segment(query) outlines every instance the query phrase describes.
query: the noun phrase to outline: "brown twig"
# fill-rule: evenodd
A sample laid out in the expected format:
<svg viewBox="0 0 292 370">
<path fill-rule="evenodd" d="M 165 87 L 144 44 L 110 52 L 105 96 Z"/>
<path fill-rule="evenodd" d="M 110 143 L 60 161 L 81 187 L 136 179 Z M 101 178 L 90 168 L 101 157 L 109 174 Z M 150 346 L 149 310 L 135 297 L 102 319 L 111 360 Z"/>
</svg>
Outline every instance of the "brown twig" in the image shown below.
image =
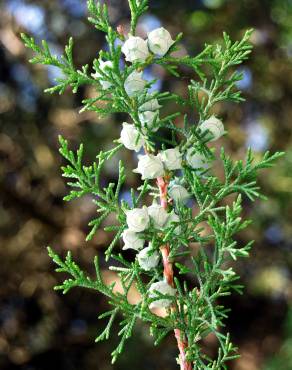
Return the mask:
<svg viewBox="0 0 292 370">
<path fill-rule="evenodd" d="M 180 370 L 192 370 L 192 364 L 186 358 L 186 350 L 188 343 L 180 329 L 174 329 L 175 338 L 176 338 L 180 354 Z M 161 251 L 164 269 L 164 275 L 165 279 L 170 286 L 174 287 L 174 278 L 173 267 L 172 263 L 169 259 L 170 248 L 168 244 L 160 246 L 160 251 Z M 157 184 L 159 189 L 160 195 L 160 200 L 161 206 L 166 210 L 168 206 L 167 197 L 167 191 L 168 183 L 167 179 L 158 176 L 157 180 Z M 173 311 L 176 309 L 173 305 L 172 309 Z"/>
</svg>

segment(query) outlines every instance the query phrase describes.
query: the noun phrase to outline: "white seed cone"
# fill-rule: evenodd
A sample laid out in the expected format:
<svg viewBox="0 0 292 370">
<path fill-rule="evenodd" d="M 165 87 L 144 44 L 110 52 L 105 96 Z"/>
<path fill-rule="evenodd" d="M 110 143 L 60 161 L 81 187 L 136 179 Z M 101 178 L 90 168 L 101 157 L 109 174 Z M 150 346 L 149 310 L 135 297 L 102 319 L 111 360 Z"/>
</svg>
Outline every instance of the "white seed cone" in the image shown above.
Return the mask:
<svg viewBox="0 0 292 370">
<path fill-rule="evenodd" d="M 150 217 L 150 218 L 153 222 L 154 227 L 160 229 L 164 226 L 168 219 L 169 215 L 165 209 L 160 205 L 156 204 L 152 204 L 149 208 L 148 206 L 148 213 Z"/>
<path fill-rule="evenodd" d="M 126 60 L 133 63 L 134 62 L 143 62 L 147 59 L 150 54 L 148 47 L 147 42 L 140 37 L 132 36 L 130 36 L 128 40 L 127 39 L 122 47 L 122 52 L 124 53 Z"/>
<path fill-rule="evenodd" d="M 119 142 L 123 144 L 127 149 L 132 150 L 138 152 L 144 144 L 145 141 L 133 124 L 129 124 L 125 122 L 124 121 L 122 130 L 120 136 Z"/>
<path fill-rule="evenodd" d="M 143 72 L 141 72 L 133 71 L 126 79 L 124 85 L 125 90 L 129 97 L 130 96 L 131 97 L 139 95 L 144 89 L 146 85 L 146 82 L 142 77 Z"/>
<path fill-rule="evenodd" d="M 163 176 L 164 172 L 164 169 L 163 164 L 159 157 L 149 154 L 147 154 L 142 156 L 138 156 L 138 168 L 132 171 L 141 174 L 143 180 L 148 179 L 154 179 L 158 177 Z"/>
<path fill-rule="evenodd" d="M 151 52 L 159 56 L 163 56 L 168 52 L 169 48 L 173 45 L 174 41 L 172 39 L 170 34 L 165 28 L 161 27 L 152 31 L 148 34 L 148 45 Z"/>
<path fill-rule="evenodd" d="M 139 238 L 139 234 L 135 232 L 130 230 L 131 229 L 127 229 L 123 232 L 122 236 L 124 243 L 123 250 L 132 249 L 137 251 L 143 248 L 145 240 Z"/>
<path fill-rule="evenodd" d="M 182 155 L 180 152 L 178 147 L 169 149 L 166 150 L 161 152 L 159 155 L 166 168 L 169 170 L 177 170 L 182 168 Z"/>
<path fill-rule="evenodd" d="M 186 188 L 183 186 L 178 184 L 174 184 L 170 186 L 168 192 L 169 196 L 173 199 L 175 203 L 181 204 L 185 204 L 190 197 L 190 195 Z"/>
<path fill-rule="evenodd" d="M 145 206 L 142 208 L 135 208 L 131 210 L 126 211 L 126 219 L 129 230 L 136 232 L 141 232 L 145 230 L 149 227 L 150 220 L 147 207 Z"/>
<path fill-rule="evenodd" d="M 139 111 L 141 112 L 150 111 L 156 111 L 160 109 L 161 107 L 161 106 L 156 98 L 149 100 L 144 103 L 139 107 Z"/>
<path fill-rule="evenodd" d="M 208 131 L 211 133 L 212 137 L 210 140 L 211 141 L 215 141 L 219 139 L 224 133 L 224 126 L 221 120 L 220 120 L 213 115 L 208 119 L 203 122 L 200 126 L 200 128 L 202 131 L 203 132 Z"/>
<path fill-rule="evenodd" d="M 97 71 L 96 72 L 91 74 L 93 78 L 97 79 L 101 85 L 103 89 L 107 89 L 111 87 L 112 85 L 113 84 L 109 81 L 103 79 L 105 78 Z M 113 64 L 112 61 L 107 61 L 99 60 L 99 66 L 100 70 L 106 74 L 107 74 L 107 69 L 111 69 L 113 68 Z"/>
<path fill-rule="evenodd" d="M 149 297 L 152 298 L 158 297 L 156 292 L 162 293 L 160 294 L 171 296 L 175 296 L 176 292 L 176 290 L 163 280 L 154 283 L 150 286 L 149 291 Z M 166 308 L 170 306 L 172 302 L 172 300 L 168 298 L 160 298 L 158 299 L 153 301 L 149 306 L 150 309 L 157 308 Z"/>
<path fill-rule="evenodd" d="M 156 251 L 153 252 L 151 244 L 150 246 L 143 249 L 138 253 L 137 257 L 140 267 L 147 271 L 148 271 L 158 266 L 160 258 L 160 256 L 158 252 Z"/>
<path fill-rule="evenodd" d="M 194 152 L 193 148 L 189 148 L 186 155 L 186 160 L 190 166 L 194 169 L 204 168 L 205 169 L 209 168 L 209 164 L 206 158 L 203 154 L 197 153 Z"/>
</svg>

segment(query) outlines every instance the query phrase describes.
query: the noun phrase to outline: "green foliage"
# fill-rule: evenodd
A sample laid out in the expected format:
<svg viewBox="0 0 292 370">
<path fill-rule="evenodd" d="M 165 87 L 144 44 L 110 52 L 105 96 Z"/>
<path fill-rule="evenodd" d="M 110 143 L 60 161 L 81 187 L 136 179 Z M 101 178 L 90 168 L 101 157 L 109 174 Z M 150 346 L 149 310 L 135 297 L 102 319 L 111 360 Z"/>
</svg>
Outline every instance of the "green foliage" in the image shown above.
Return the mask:
<svg viewBox="0 0 292 370">
<path fill-rule="evenodd" d="M 74 65 L 72 55 L 73 40 L 69 41 L 62 56 L 53 56 L 45 40 L 40 47 L 30 36 L 22 35 L 25 45 L 36 54 L 30 62 L 58 67 L 64 75 L 48 92 L 63 93 L 69 85 L 75 93 L 80 85 L 89 84 L 96 88 L 96 97 L 83 101 L 83 110 L 95 111 L 100 116 L 119 112 L 128 114 L 135 128 L 145 141 L 144 149 L 155 155 L 161 148 L 178 146 L 183 157 L 181 178 L 195 203 L 195 215 L 186 204 L 173 204 L 168 197 L 168 211 L 176 212 L 178 220 L 158 230 L 153 223 L 139 236 L 151 244 L 153 252 L 159 252 L 162 245 L 169 245 L 169 263 L 174 264 L 180 275 L 174 278 L 176 293 L 175 297 L 157 292 L 156 298 L 149 294 L 152 284 L 163 279 L 163 264 L 146 271 L 136 258 L 133 262 L 127 261 L 116 245 L 127 226 L 126 211 L 132 208 L 141 208 L 147 196 L 157 200 L 161 194 L 155 183 L 146 179 L 138 190 L 131 189 L 132 205 L 120 200 L 120 191 L 126 179 L 124 165 L 120 160 L 118 181 L 102 187 L 100 180 L 104 166 L 124 145 L 116 143 L 110 151 L 98 153 L 95 162 L 87 166 L 83 164 L 83 145 L 75 152 L 69 149 L 67 141 L 60 136 L 60 152 L 67 164 L 62 167 L 63 175 L 68 180 L 69 194 L 63 199 L 68 201 L 90 194 L 97 208 L 97 217 L 90 222 L 91 230 L 86 240 L 91 239 L 111 213 L 116 214 L 116 224 L 104 227 L 105 231 L 115 232 L 115 236 L 105 252 L 106 260 L 112 259 L 115 265 L 108 268 L 116 272 L 122 287 L 122 293 L 116 292 L 114 284 L 107 286 L 103 281 L 97 256 L 94 261 L 96 276 L 93 280 L 73 261 L 70 252 L 63 260 L 49 248 L 49 254 L 57 266 L 56 271 L 66 273 L 70 277 L 55 288 L 66 293 L 74 287 L 82 287 L 95 290 L 107 296 L 110 309 L 99 317 L 108 321 L 104 330 L 95 341 L 105 340 L 109 338 L 114 320 L 120 320 L 119 344 L 112 354 L 113 363 L 123 350 L 126 341 L 131 335 L 136 321 L 140 319 L 150 324 L 150 331 L 155 344 L 159 344 L 166 335 L 175 329 L 179 329 L 186 344 L 186 357 L 195 369 L 226 369 L 226 362 L 236 357 L 236 349 L 231 343 L 229 334 L 224 334 L 222 330 L 228 311 L 218 300 L 234 291 L 241 293 L 242 289 L 231 263 L 241 257 L 248 257 L 252 242 L 239 246 L 235 235 L 249 225 L 250 221 L 242 219 L 242 197 L 246 197 L 253 201 L 257 198 L 264 198 L 257 183 L 258 171 L 270 167 L 284 153 L 266 154 L 257 163 L 252 152 L 248 149 L 245 160 L 233 161 L 222 147 L 220 157 L 224 178 L 218 178 L 211 169 L 216 156 L 207 133 L 200 130 L 201 123 L 211 116 L 214 105 L 223 101 L 239 102 L 243 100 L 235 85 L 243 76 L 233 69 L 247 58 L 252 48 L 248 40 L 252 31 L 248 30 L 240 41 L 232 42 L 224 32 L 222 45 L 206 45 L 202 52 L 195 56 L 174 57 L 170 54 L 177 49 L 182 35 L 178 35 L 167 53 L 160 58 L 152 54 L 143 62 L 137 62 L 120 67 L 121 47 L 117 40 L 125 40 L 125 35 L 112 29 L 106 4 L 89 0 L 88 5 L 90 16 L 89 20 L 99 30 L 105 33 L 109 51 L 100 51 L 99 58 L 93 61 L 92 66 L 95 75 L 90 74 L 88 64 L 79 70 Z M 140 71 L 154 64 L 160 65 L 173 75 L 179 77 L 183 74 L 179 67 L 183 65 L 193 70 L 197 78 L 189 83 L 187 99 L 168 92 L 156 92 L 150 95 L 147 90 L 155 81 L 148 82 L 141 94 L 133 97 L 126 94 L 125 81 L 134 70 Z M 179 111 L 165 117 L 157 116 L 155 122 L 158 132 L 143 124 L 138 108 L 152 99 L 158 99 L 160 104 L 170 100 Z M 134 36 L 138 20 L 147 8 L 147 0 L 129 0 L 131 16 L 131 32 Z M 208 358 L 202 348 L 202 340 L 211 333 L 215 334 L 219 344 L 217 359 Z M 209 168 L 193 169 L 188 163 L 186 154 L 189 149 L 204 156 L 209 164 Z M 157 316 L 148 306 L 159 299 L 169 299 L 172 307 L 164 318 Z M 135 286 L 141 297 L 140 302 L 134 305 L 129 303 L 128 297 L 131 286 Z M 192 114 L 181 114 L 181 106 L 197 113 L 197 121 L 194 125 Z M 101 68 L 100 60 L 112 62 L 112 68 Z M 175 171 L 168 171 L 165 177 L 167 181 L 175 179 Z M 179 128 L 175 122 L 179 116 L 184 122 L 184 126 Z M 161 134 L 160 128 L 168 130 L 170 139 Z M 198 245 L 198 251 L 195 256 L 190 243 Z"/>
<path fill-rule="evenodd" d="M 103 281 L 99 263 L 98 256 L 95 257 L 94 262 L 96 277 L 93 279 L 85 274 L 85 273 L 72 259 L 71 252 L 68 252 L 64 261 L 50 248 L 47 249 L 49 255 L 57 266 L 56 271 L 68 274 L 70 278 L 66 279 L 62 284 L 55 287 L 55 290 L 62 290 L 64 294 L 74 287 L 81 287 L 95 290 L 109 298 L 109 305 L 115 307 L 99 316 L 100 319 L 110 317 L 108 323 L 105 329 L 96 339 L 96 341 L 104 340 L 109 338 L 111 327 L 118 313 L 126 318 L 119 321 L 122 328 L 119 333 L 120 338 L 120 342 L 117 348 L 112 352 L 112 362 L 115 362 L 118 355 L 122 352 L 125 342 L 130 336 L 136 320 L 141 319 L 146 322 L 150 323 L 152 327 L 158 330 L 170 331 L 173 326 L 171 318 L 161 318 L 155 315 L 150 311 L 146 302 L 142 302 L 136 305 L 132 305 L 128 302 L 129 280 L 126 284 L 126 277 L 131 276 L 130 281 L 136 279 L 137 288 L 142 290 L 144 294 L 147 288 L 142 281 L 138 271 L 137 264 L 130 264 L 124 260 L 122 256 L 113 256 L 123 265 L 128 267 L 120 270 L 121 281 L 123 282 L 124 293 L 119 293 L 114 291 L 115 283 L 108 286 Z"/>
<path fill-rule="evenodd" d="M 87 241 L 91 239 L 103 220 L 112 212 L 117 212 L 118 221 L 121 216 L 119 201 L 119 191 L 125 180 L 124 168 L 121 161 L 119 165 L 119 177 L 117 185 L 111 182 L 106 188 L 100 188 L 100 174 L 104 164 L 108 160 L 121 148 L 121 144 L 106 152 L 100 152 L 98 156 L 98 161 L 89 166 L 82 165 L 83 153 L 83 145 L 80 146 L 75 155 L 73 151 L 69 150 L 67 141 L 60 136 L 59 138 L 61 146 L 60 151 L 61 155 L 70 163 L 66 166 L 62 167 L 64 177 L 71 179 L 67 184 L 72 188 L 73 188 L 68 195 L 64 197 L 64 201 L 69 201 L 87 194 L 92 194 L 96 198 L 94 201 L 97 206 L 97 212 L 99 213 L 99 217 L 90 222 L 92 229 L 87 237 Z"/>
<path fill-rule="evenodd" d="M 143 13 L 147 11 L 148 7 L 148 0 L 128 0 L 131 13 L 131 32 L 134 36 L 136 29 L 137 23 L 139 18 Z"/>
<path fill-rule="evenodd" d="M 252 30 L 247 30 L 241 41 L 232 42 L 226 33 L 223 34 L 224 41 L 224 45 L 207 45 L 203 53 L 204 57 L 202 64 L 203 68 L 207 66 L 212 69 L 212 77 L 208 78 L 202 70 L 197 70 L 201 81 L 191 81 L 190 92 L 190 101 L 195 107 L 199 115 L 200 120 L 204 120 L 210 113 L 210 111 L 215 104 L 227 100 L 232 101 L 237 103 L 242 101 L 241 92 L 235 90 L 236 82 L 242 79 L 242 73 L 236 71 L 230 74 L 230 68 L 242 63 L 243 61 L 247 59 L 252 49 L 249 39 L 252 32 Z M 199 96 L 199 92 L 203 92 L 205 95 L 201 102 Z"/>
<path fill-rule="evenodd" d="M 105 4 L 97 3 L 93 0 L 88 0 L 87 3 L 88 10 L 90 15 L 91 15 L 88 19 L 97 29 L 106 33 L 107 33 L 109 28 L 110 28 L 110 23 L 107 6 Z"/>
<path fill-rule="evenodd" d="M 285 334 L 284 341 L 282 345 L 279 350 L 277 350 L 271 358 L 270 357 L 264 366 L 263 365 L 263 370 L 281 370 L 290 369 L 292 366 L 292 311 L 290 306 L 286 317 L 285 328 Z"/>
<path fill-rule="evenodd" d="M 46 92 L 53 93 L 58 92 L 59 94 L 63 94 L 67 87 L 71 87 L 73 92 L 76 93 L 78 89 L 81 85 L 88 84 L 93 84 L 94 80 L 88 74 L 88 65 L 83 66 L 81 70 L 76 69 L 73 62 L 72 52 L 73 50 L 73 40 L 74 39 L 70 38 L 67 46 L 65 46 L 65 50 L 64 54 L 60 56 L 52 55 L 48 44 L 44 39 L 41 46 L 38 45 L 33 38 L 26 35 L 22 33 L 21 36 L 25 46 L 35 52 L 36 56 L 29 61 L 34 64 L 50 65 L 58 68 L 64 73 L 64 78 L 57 78 L 57 83 L 54 87 L 46 89 Z"/>
</svg>

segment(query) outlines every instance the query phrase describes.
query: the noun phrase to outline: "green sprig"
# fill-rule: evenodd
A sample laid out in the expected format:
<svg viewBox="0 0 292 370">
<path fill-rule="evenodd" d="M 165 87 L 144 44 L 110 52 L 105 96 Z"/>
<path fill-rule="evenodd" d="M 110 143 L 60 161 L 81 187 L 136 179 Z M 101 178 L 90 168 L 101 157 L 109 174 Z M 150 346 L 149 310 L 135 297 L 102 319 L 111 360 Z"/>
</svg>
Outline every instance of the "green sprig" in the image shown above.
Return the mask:
<svg viewBox="0 0 292 370">
<path fill-rule="evenodd" d="M 90 194 L 96 207 L 97 215 L 88 223 L 91 228 L 86 240 L 92 239 L 99 228 L 115 234 L 105 253 L 106 262 L 114 260 L 114 265 L 107 267 L 114 273 L 121 286 L 121 291 L 116 291 L 115 284 L 107 285 L 103 280 L 98 258 L 94 258 L 95 278 L 91 277 L 75 263 L 70 252 L 62 259 L 49 247 L 48 254 L 57 266 L 56 271 L 64 273 L 68 276 L 56 289 L 66 293 L 76 287 L 91 289 L 107 296 L 110 309 L 100 315 L 108 323 L 95 341 L 108 340 L 116 322 L 120 322 L 119 342 L 112 354 L 112 363 L 121 355 L 138 319 L 148 323 L 155 344 L 159 344 L 167 334 L 178 328 L 181 332 L 181 339 L 186 340 L 186 357 L 196 370 L 211 369 L 216 370 L 227 369 L 227 362 L 237 357 L 236 350 L 230 340 L 230 335 L 221 331 L 229 311 L 218 301 L 235 291 L 241 294 L 243 288 L 238 282 L 239 277 L 233 269 L 231 261 L 248 257 L 252 241 L 243 246 L 238 243 L 237 234 L 249 225 L 251 221 L 242 219 L 242 202 L 244 196 L 252 201 L 258 198 L 265 199 L 257 182 L 258 171 L 271 167 L 284 153 L 278 152 L 271 154 L 267 152 L 257 162 L 252 151 L 248 148 L 245 160 L 232 160 L 222 147 L 220 157 L 224 177 L 218 178 L 211 169 L 217 153 L 210 146 L 208 136 L 200 130 L 201 123 L 209 118 L 215 105 L 224 101 L 239 103 L 243 98 L 237 88 L 237 83 L 243 76 L 236 68 L 247 59 L 252 49 L 249 40 L 253 30 L 247 30 L 240 41 L 232 41 L 225 32 L 221 44 L 206 45 L 197 56 L 174 57 L 171 52 L 178 49 L 183 34 L 177 35 L 174 43 L 163 57 L 152 55 L 144 62 L 137 62 L 120 67 L 122 55 L 120 42 L 126 39 L 120 27 L 116 31 L 111 24 L 107 5 L 100 1 L 88 0 L 89 22 L 105 34 L 108 50 L 101 50 L 98 58 L 92 61 L 93 75 L 88 64 L 77 69 L 73 61 L 73 41 L 71 37 L 62 55 L 57 56 L 53 54 L 48 43 L 43 40 L 39 45 L 32 37 L 22 34 L 23 43 L 34 53 L 31 63 L 54 66 L 63 73 L 63 77 L 56 80 L 56 84 L 45 91 L 63 94 L 69 86 L 75 93 L 81 85 L 93 85 L 97 96 L 83 101 L 82 111 L 93 111 L 102 116 L 117 113 L 126 113 L 145 142 L 145 149 L 154 154 L 165 148 L 178 146 L 183 157 L 181 179 L 195 204 L 194 210 L 183 204 L 177 204 L 168 198 L 168 212 L 175 212 L 180 220 L 157 230 L 153 222 L 139 237 L 152 244 L 152 252 L 159 252 L 161 246 L 166 244 L 170 247 L 169 262 L 175 265 L 179 275 L 174 278 L 176 296 L 164 295 L 157 291 L 157 297 L 151 297 L 149 293 L 152 284 L 162 279 L 163 273 L 162 263 L 150 270 L 144 270 L 136 258 L 133 262 L 126 259 L 119 246 L 122 234 L 127 227 L 126 211 L 130 209 L 141 207 L 149 197 L 159 199 L 159 189 L 147 179 L 138 189 L 131 189 L 131 205 L 121 199 L 121 192 L 126 180 L 126 167 L 119 161 L 117 182 L 103 186 L 100 181 L 105 164 L 124 146 L 116 140 L 112 149 L 99 152 L 92 164 L 84 166 L 84 151 L 82 143 L 76 151 L 71 150 L 66 139 L 59 137 L 60 153 L 66 162 L 62 168 L 69 190 L 63 200 L 68 201 Z M 155 64 L 160 65 L 174 77 L 181 77 L 187 67 L 196 78 L 189 83 L 186 97 L 167 92 L 149 94 L 148 89 L 155 81 L 149 82 L 139 96 L 129 97 L 125 88 L 125 81 L 132 72 L 144 69 Z M 158 132 L 142 124 L 139 107 L 153 99 L 157 99 L 159 103 L 170 102 L 176 110 L 167 116 L 157 116 L 155 122 Z M 135 35 L 139 19 L 148 7 L 148 0 L 129 0 L 131 19 L 131 34 Z M 203 351 L 201 342 L 211 332 L 218 338 L 218 353 L 216 358 L 209 358 Z M 167 316 L 162 318 L 150 311 L 149 304 L 159 299 L 169 299 L 174 308 L 167 311 Z M 187 162 L 186 154 L 189 149 L 204 156 L 208 162 L 209 168 L 192 169 Z M 136 305 L 129 303 L 129 292 L 134 286 L 141 297 Z M 103 70 L 100 61 L 110 61 L 112 66 Z M 167 180 L 175 180 L 174 171 L 168 171 Z M 112 225 L 108 223 L 113 213 L 117 217 Z M 232 195 L 235 200 L 231 203 L 227 198 Z M 197 114 L 196 124 L 193 115 L 194 110 Z M 196 245 L 196 254 L 191 248 Z M 183 122 L 178 128 L 177 121 Z"/>
</svg>

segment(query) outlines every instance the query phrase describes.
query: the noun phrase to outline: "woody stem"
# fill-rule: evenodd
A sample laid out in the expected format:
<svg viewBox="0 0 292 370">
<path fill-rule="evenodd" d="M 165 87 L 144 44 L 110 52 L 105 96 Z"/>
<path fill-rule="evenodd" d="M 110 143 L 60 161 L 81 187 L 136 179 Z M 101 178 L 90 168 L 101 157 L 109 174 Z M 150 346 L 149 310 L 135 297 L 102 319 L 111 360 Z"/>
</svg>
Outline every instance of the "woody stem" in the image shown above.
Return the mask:
<svg viewBox="0 0 292 370">
<path fill-rule="evenodd" d="M 190 362 L 186 358 L 186 349 L 188 345 L 187 341 L 184 334 L 180 330 L 176 328 L 174 332 L 180 354 L 180 370 L 192 370 L 192 366 Z M 172 263 L 169 259 L 170 248 L 168 244 L 160 246 L 160 251 L 161 251 L 164 269 L 164 275 L 165 279 L 170 286 L 174 287 L 174 278 L 173 267 Z M 161 206 L 166 210 L 168 205 L 167 198 L 167 192 L 168 182 L 162 177 L 157 177 L 157 184 L 159 189 L 160 195 L 160 200 Z M 175 310 L 175 307 L 173 305 L 172 310 Z"/>
</svg>

